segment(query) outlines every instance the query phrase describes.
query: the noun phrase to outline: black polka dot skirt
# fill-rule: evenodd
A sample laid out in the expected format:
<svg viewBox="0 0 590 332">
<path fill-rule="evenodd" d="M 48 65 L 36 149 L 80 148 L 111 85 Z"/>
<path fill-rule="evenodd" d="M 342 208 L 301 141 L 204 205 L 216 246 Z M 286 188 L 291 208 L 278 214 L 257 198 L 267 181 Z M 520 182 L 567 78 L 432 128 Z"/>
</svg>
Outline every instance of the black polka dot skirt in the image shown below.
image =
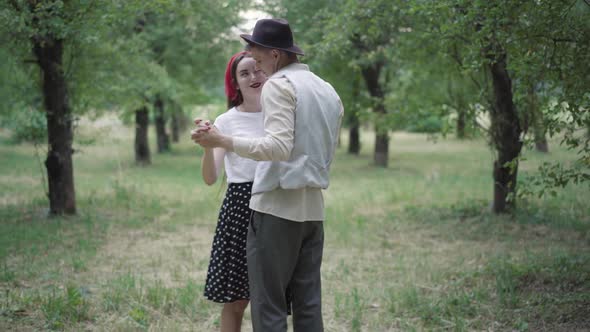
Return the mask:
<svg viewBox="0 0 590 332">
<path fill-rule="evenodd" d="M 218 221 L 213 241 L 210 261 L 208 269 L 204 293 L 205 297 L 213 302 L 226 303 L 249 298 L 249 292 L 246 253 L 246 244 L 249 220 L 251 213 L 249 203 L 251 195 L 252 183 L 229 183 L 223 203 L 219 214 Z"/>
</svg>

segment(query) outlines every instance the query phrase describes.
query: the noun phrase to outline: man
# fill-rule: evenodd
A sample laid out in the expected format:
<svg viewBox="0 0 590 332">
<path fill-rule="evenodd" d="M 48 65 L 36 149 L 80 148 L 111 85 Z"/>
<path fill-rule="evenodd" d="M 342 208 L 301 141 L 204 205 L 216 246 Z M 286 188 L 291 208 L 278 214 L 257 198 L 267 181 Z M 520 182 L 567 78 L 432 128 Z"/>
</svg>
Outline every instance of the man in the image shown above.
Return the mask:
<svg viewBox="0 0 590 332">
<path fill-rule="evenodd" d="M 192 134 L 193 140 L 205 147 L 220 147 L 244 157 L 259 160 L 253 186 L 250 207 L 254 212 L 250 221 L 247 244 L 247 255 L 252 319 L 254 331 L 263 332 L 287 331 L 286 313 L 287 309 L 286 289 L 290 289 L 292 296 L 293 328 L 297 332 L 323 331 L 321 307 L 321 284 L 320 269 L 322 260 L 324 207 L 322 192 L 329 184 L 329 168 L 335 152 L 343 111 L 340 99 L 333 87 L 311 72 L 307 65 L 299 63 L 297 55 L 304 55 L 303 51 L 293 43 L 293 36 L 288 22 L 280 19 L 264 19 L 257 22 L 252 35 L 240 35 L 248 43 L 258 70 L 263 70 L 268 77 L 261 94 L 261 102 L 264 119 L 265 136 L 261 138 L 246 138 L 223 136 L 214 128 Z"/>
</svg>

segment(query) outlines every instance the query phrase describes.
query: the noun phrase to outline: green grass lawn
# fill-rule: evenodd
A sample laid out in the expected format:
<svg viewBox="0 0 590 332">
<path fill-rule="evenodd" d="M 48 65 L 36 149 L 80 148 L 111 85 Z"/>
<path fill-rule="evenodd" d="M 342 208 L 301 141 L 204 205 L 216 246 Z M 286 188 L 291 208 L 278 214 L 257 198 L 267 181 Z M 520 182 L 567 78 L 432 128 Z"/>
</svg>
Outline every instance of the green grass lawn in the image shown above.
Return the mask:
<svg viewBox="0 0 590 332">
<path fill-rule="evenodd" d="M 435 143 L 420 134 L 397 133 L 392 134 L 389 169 L 372 168 L 372 134 L 363 132 L 363 149 L 360 157 L 345 154 L 346 139 L 343 131 L 343 144 L 333 165 L 331 187 L 325 193 L 327 212 L 323 273 L 323 300 L 326 331 L 422 331 L 441 330 L 464 331 L 563 331 L 590 330 L 590 188 L 587 184 L 559 191 L 556 197 L 521 199 L 514 215 L 497 217 L 488 212 L 492 193 L 491 164 L 494 156 L 483 140 L 461 141 L 446 138 Z M 133 131 L 113 121 L 100 125 L 82 125 L 77 129 L 74 161 L 78 216 L 47 219 L 48 206 L 39 159 L 44 160 L 44 148 L 11 144 L 5 132 L 0 132 L 0 330 L 133 331 L 212 331 L 218 327 L 220 306 L 205 300 L 202 295 L 213 233 L 223 188 L 218 184 L 208 188 L 200 178 L 200 151 L 185 134 L 170 154 L 152 154 L 153 166 L 137 168 L 133 162 Z M 551 143 L 552 153 L 544 155 L 528 150 L 519 175 L 532 174 L 542 161 L 573 160 L 576 156 Z M 245 316 L 244 331 L 251 331 L 249 314 Z"/>
</svg>

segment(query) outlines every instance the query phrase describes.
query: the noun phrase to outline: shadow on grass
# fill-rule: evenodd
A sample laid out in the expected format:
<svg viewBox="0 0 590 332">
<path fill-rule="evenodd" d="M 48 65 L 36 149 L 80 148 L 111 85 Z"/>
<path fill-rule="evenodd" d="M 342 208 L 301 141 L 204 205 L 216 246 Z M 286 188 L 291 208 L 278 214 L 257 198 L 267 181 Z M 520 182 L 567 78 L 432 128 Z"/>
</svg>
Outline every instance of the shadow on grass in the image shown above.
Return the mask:
<svg viewBox="0 0 590 332">
<path fill-rule="evenodd" d="M 495 330 L 527 331 L 531 330 L 564 331 L 582 330 L 590 326 L 590 255 L 559 252 L 539 255 L 530 255 L 520 259 L 504 256 L 493 257 L 483 266 L 477 269 L 450 274 L 436 287 L 423 287 L 410 284 L 406 286 L 386 289 L 387 310 L 402 321 L 411 321 L 418 319 L 426 329 L 441 328 L 459 331 L 486 330 L 493 325 Z"/>
<path fill-rule="evenodd" d="M 158 199 L 140 192 L 131 186 L 113 182 L 110 189 L 100 193 L 92 192 L 78 197 L 78 215 L 72 216 L 48 217 L 48 201 L 42 197 L 33 198 L 28 201 L 17 204 L 4 204 L 0 210 L 0 292 L 0 318 L 4 317 L 16 323 L 40 328 L 59 329 L 93 319 L 88 311 L 85 287 L 71 284 L 71 279 L 79 273 L 88 270 L 88 264 L 105 242 L 110 226 L 136 228 L 152 222 L 164 211 Z M 37 315 L 42 315 L 43 321 L 36 320 Z"/>
<path fill-rule="evenodd" d="M 433 229 L 437 236 L 442 236 L 446 241 L 463 240 L 481 241 L 497 244 L 503 242 L 514 244 L 508 247 L 516 250 L 513 256 L 505 251 L 490 252 L 474 270 L 451 269 L 440 283 L 441 287 L 424 289 L 411 285 L 406 289 L 394 290 L 389 305 L 391 312 L 409 317 L 420 317 L 425 327 L 444 326 L 456 330 L 486 329 L 496 323 L 500 324 L 499 329 L 524 331 L 533 330 L 552 330 L 565 331 L 587 329 L 590 325 L 590 250 L 588 243 L 590 224 L 586 207 L 579 206 L 568 209 L 560 209 L 537 202 L 527 202 L 512 214 L 499 216 L 489 213 L 488 202 L 480 200 L 472 200 L 450 205 L 434 207 L 410 206 L 403 211 L 409 222 Z M 533 243 L 544 249 L 530 252 L 526 248 Z M 474 315 L 482 318 L 474 319 Z"/>
<path fill-rule="evenodd" d="M 125 227 L 139 227 L 156 219 L 164 210 L 158 199 L 141 193 L 130 186 L 122 185 L 115 181 L 109 191 L 98 194 L 93 192 L 78 198 L 78 214 L 73 216 L 48 216 L 48 201 L 41 196 L 23 203 L 3 205 L 0 211 L 0 281 L 9 282 L 14 280 L 35 278 L 39 273 L 47 273 L 48 268 L 56 273 L 65 265 L 75 272 L 85 270 L 88 258 L 94 256 L 99 246 L 103 243 L 110 226 L 114 224 Z"/>
<path fill-rule="evenodd" d="M 448 205 L 434 206 L 425 206 L 411 205 L 405 207 L 404 212 L 410 219 L 422 222 L 432 222 L 439 223 L 443 221 L 482 223 L 494 224 L 500 222 L 512 223 L 524 226 L 531 225 L 542 225 L 554 230 L 573 231 L 580 233 L 584 239 L 590 230 L 590 212 L 586 206 L 573 206 L 568 209 L 563 209 L 557 204 L 544 204 L 536 201 L 532 202 L 522 201 L 516 210 L 510 214 L 496 215 L 490 211 L 490 202 L 483 200 L 473 200 L 468 200 Z"/>
</svg>

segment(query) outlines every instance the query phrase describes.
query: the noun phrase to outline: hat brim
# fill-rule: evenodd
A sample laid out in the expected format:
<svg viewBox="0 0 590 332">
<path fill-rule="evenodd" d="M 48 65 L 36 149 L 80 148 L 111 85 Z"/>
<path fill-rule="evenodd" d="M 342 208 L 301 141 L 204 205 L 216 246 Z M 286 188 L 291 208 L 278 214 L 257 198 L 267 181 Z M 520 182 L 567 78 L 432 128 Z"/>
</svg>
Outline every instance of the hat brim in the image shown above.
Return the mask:
<svg viewBox="0 0 590 332">
<path fill-rule="evenodd" d="M 252 39 L 252 35 L 246 34 L 240 34 L 240 37 L 246 41 L 247 43 L 252 44 L 258 45 L 264 47 L 273 49 L 277 49 L 293 53 L 304 56 L 305 54 L 298 46 L 294 45 L 292 47 L 288 48 L 282 48 L 270 45 L 266 45 L 262 43 L 256 41 Z"/>
</svg>

